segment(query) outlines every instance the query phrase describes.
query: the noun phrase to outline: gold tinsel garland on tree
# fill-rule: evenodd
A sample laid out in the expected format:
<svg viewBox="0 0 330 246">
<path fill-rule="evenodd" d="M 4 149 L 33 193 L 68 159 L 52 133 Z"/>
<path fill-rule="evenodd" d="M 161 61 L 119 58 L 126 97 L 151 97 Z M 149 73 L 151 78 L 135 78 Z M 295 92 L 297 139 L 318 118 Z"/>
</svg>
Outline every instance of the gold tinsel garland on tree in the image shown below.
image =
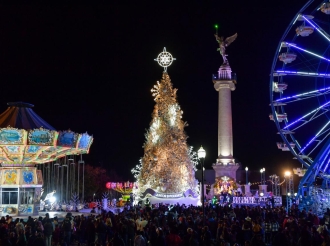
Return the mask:
<svg viewBox="0 0 330 246">
<path fill-rule="evenodd" d="M 164 71 L 161 82 L 158 82 L 151 91 L 156 103 L 152 115 L 152 119 L 149 130 L 145 133 L 146 141 L 143 146 L 144 148 L 144 155 L 141 160 L 141 163 L 133 172 L 137 173 L 136 177 L 138 185 L 138 192 L 143 192 L 148 188 L 161 192 L 172 193 L 176 193 L 183 192 L 190 189 L 198 193 L 198 186 L 195 177 L 195 167 L 196 163 L 191 156 L 191 152 L 186 142 L 187 138 L 183 128 L 188 125 L 181 120 L 183 112 L 177 102 L 177 89 L 173 89 L 171 81 L 168 74 Z"/>
</svg>

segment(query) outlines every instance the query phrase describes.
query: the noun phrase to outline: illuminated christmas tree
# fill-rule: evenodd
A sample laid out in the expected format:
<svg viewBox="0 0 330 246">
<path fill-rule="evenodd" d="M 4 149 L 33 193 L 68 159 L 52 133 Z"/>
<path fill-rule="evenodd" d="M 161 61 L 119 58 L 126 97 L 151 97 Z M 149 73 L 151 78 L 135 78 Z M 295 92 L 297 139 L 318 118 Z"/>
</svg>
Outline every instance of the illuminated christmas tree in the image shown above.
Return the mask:
<svg viewBox="0 0 330 246">
<path fill-rule="evenodd" d="M 137 197 L 149 188 L 160 193 L 183 193 L 190 189 L 193 193 L 198 194 L 198 185 L 195 176 L 197 161 L 197 155 L 187 144 L 187 137 L 184 128 L 188 124 L 181 119 L 183 113 L 177 101 L 177 89 L 173 88 L 169 75 L 165 70 L 162 76 L 161 82 L 158 81 L 151 91 L 156 103 L 152 115 L 152 119 L 150 126 L 145 135 L 146 140 L 143 146 L 144 150 L 144 155 L 140 160 L 140 164 L 135 168 L 132 171 L 137 181 L 137 188 L 134 192 Z"/>
</svg>

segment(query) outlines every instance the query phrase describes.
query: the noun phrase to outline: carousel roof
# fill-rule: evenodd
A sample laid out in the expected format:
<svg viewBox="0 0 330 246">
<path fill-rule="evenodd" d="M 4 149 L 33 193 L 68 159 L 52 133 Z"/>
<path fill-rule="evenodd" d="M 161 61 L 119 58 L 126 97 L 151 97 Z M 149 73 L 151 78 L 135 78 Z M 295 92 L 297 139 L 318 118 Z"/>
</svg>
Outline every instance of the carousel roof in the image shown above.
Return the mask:
<svg viewBox="0 0 330 246">
<path fill-rule="evenodd" d="M 50 125 L 35 113 L 32 109 L 33 105 L 28 103 L 20 102 L 11 102 L 6 104 L 9 106 L 7 110 L 0 114 L 0 127 L 2 128 L 10 126 L 13 127 L 27 130 L 30 129 L 38 128 L 43 127 L 44 129 L 55 130 L 55 128 Z"/>
<path fill-rule="evenodd" d="M 50 125 L 40 117 L 31 109 L 34 105 L 22 102 L 15 102 L 13 103 L 8 103 L 8 109 L 0 115 L 0 164 L 3 166 L 29 166 L 54 161 L 62 157 L 69 155 L 76 155 L 88 153 L 94 138 L 86 133 L 80 134 L 70 131 L 72 130 L 62 131 L 57 131 Z"/>
</svg>

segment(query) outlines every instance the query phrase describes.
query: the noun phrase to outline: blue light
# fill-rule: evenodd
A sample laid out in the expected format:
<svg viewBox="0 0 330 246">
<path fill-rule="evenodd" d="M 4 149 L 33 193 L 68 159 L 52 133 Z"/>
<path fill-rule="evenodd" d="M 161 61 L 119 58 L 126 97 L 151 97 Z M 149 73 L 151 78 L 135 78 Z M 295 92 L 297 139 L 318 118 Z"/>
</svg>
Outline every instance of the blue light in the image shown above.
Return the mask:
<svg viewBox="0 0 330 246">
<path fill-rule="evenodd" d="M 322 92 L 330 90 L 330 87 L 325 87 L 327 88 L 323 88 L 321 89 L 315 90 L 308 92 L 303 93 L 292 96 L 290 96 L 282 98 L 275 100 L 275 102 L 282 102 L 282 101 L 294 98 L 298 98 L 303 96 L 310 95 L 320 92 Z"/>
<path fill-rule="evenodd" d="M 307 20 L 309 19 L 304 16 L 301 16 L 311 25 L 325 38 L 329 41 L 330 41 L 329 37 L 323 33 L 324 31 L 320 28 L 316 26 L 316 23 L 315 25 L 311 22 L 313 21 Z"/>
<path fill-rule="evenodd" d="M 323 57 L 317 54 L 307 50 L 299 47 L 294 44 L 286 42 L 286 46 L 287 45 L 291 47 L 293 47 L 300 50 L 315 56 L 319 58 L 327 61 L 330 62 L 330 59 Z"/>
<path fill-rule="evenodd" d="M 297 120 L 293 122 L 290 124 L 289 124 L 282 129 L 286 129 L 291 126 L 305 118 L 310 115 L 323 108 L 329 104 L 330 104 L 330 101 L 317 108 L 306 114 Z"/>
<path fill-rule="evenodd" d="M 323 133 L 321 132 L 329 125 L 330 121 L 328 121 L 321 129 L 311 140 L 307 143 L 305 147 L 300 150 L 302 153 L 313 141 L 314 143 L 314 141 L 316 138 L 317 137 L 321 134 L 319 133 Z"/>
<path fill-rule="evenodd" d="M 309 76 L 314 77 L 330 77 L 330 74 L 324 73 L 305 72 L 295 71 L 282 70 L 278 70 L 274 72 L 278 73 L 282 73 L 288 75 L 294 74 L 295 75 Z"/>
</svg>

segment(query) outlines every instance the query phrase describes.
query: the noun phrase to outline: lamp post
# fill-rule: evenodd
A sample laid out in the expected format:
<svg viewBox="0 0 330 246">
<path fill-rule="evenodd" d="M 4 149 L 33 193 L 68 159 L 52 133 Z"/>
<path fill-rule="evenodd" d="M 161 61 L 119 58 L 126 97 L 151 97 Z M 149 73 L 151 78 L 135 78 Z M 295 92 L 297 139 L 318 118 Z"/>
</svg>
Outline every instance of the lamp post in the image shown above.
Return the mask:
<svg viewBox="0 0 330 246">
<path fill-rule="evenodd" d="M 205 224 L 205 215 L 204 198 L 204 160 L 206 155 L 206 151 L 204 150 L 202 146 L 201 146 L 199 150 L 198 151 L 198 156 L 199 160 L 201 160 L 202 179 L 201 183 L 202 187 L 202 215 L 203 227 Z"/>
<path fill-rule="evenodd" d="M 289 214 L 289 207 L 291 196 L 290 198 L 291 194 L 289 191 L 287 194 L 287 211 Z"/>
<path fill-rule="evenodd" d="M 266 179 L 265 168 L 263 168 L 263 179 L 264 185 L 266 183 Z"/>
<path fill-rule="evenodd" d="M 261 179 L 261 185 L 263 182 L 262 183 L 263 179 L 263 169 L 264 168 L 260 169 Z"/>
<path fill-rule="evenodd" d="M 290 196 L 294 194 L 293 176 L 290 171 L 287 171 L 284 173 L 286 185 L 287 202 L 287 213 L 289 213 L 289 209 L 290 209 L 292 204 L 292 200 Z"/>
<path fill-rule="evenodd" d="M 248 184 L 248 167 L 245 167 L 246 175 L 246 184 Z"/>
</svg>

